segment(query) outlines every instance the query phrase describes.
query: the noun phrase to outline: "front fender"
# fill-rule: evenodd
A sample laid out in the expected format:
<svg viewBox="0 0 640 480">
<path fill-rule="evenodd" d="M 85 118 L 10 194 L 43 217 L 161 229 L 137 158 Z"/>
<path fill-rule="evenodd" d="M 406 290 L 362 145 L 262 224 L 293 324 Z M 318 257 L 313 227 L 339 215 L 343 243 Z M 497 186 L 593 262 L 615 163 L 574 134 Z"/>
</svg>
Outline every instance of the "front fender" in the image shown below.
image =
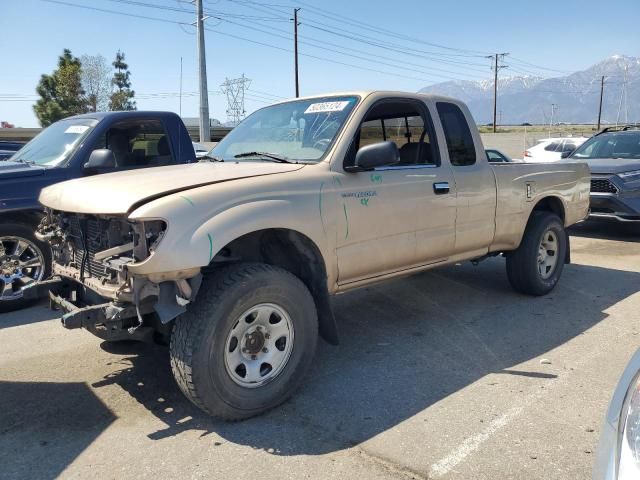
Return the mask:
<svg viewBox="0 0 640 480">
<path fill-rule="evenodd" d="M 302 206 L 287 199 L 265 199 L 249 201 L 229 207 L 196 225 L 184 226 L 184 219 L 168 219 L 169 227 L 165 236 L 154 253 L 143 262 L 129 265 L 127 269 L 134 274 L 145 274 L 183 270 L 190 268 L 207 266 L 219 251 L 232 241 L 242 236 L 259 230 L 279 228 L 294 230 L 304 235 L 316 244 L 325 258 L 325 253 L 329 247 L 327 237 L 323 232 L 320 219 L 305 219 L 297 210 Z M 327 264 L 327 272 L 332 270 Z"/>
<path fill-rule="evenodd" d="M 25 211 L 43 210 L 42 205 L 38 202 L 37 198 L 29 197 L 20 198 L 0 199 L 0 213 L 15 213 Z"/>
</svg>

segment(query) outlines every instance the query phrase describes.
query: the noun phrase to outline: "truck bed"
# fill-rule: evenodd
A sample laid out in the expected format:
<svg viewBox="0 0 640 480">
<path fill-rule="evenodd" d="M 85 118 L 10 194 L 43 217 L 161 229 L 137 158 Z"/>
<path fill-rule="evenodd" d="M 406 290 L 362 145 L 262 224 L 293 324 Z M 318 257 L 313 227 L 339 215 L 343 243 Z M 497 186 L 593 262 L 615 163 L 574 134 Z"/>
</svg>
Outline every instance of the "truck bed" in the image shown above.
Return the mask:
<svg viewBox="0 0 640 480">
<path fill-rule="evenodd" d="M 496 227 L 494 241 L 490 247 L 490 251 L 510 250 L 516 248 L 519 244 L 531 211 L 542 198 L 550 196 L 557 199 L 556 206 L 564 219 L 565 226 L 571 225 L 584 219 L 588 215 L 590 186 L 590 172 L 587 163 L 573 163 L 557 162 L 555 163 L 512 163 L 490 164 L 496 180 L 497 201 L 496 210 Z"/>
</svg>

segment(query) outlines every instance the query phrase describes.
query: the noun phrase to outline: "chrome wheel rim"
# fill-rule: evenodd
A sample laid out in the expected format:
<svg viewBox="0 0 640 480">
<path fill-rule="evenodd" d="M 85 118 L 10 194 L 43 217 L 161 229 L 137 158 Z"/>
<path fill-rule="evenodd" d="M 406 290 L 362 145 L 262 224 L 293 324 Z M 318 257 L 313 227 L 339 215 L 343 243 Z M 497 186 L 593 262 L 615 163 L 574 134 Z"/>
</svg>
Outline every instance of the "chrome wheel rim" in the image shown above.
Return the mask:
<svg viewBox="0 0 640 480">
<path fill-rule="evenodd" d="M 547 230 L 543 235 L 540 241 L 537 260 L 539 273 L 542 279 L 546 280 L 552 276 L 555 270 L 558 260 L 559 243 L 558 238 L 555 232 L 551 230 Z"/>
<path fill-rule="evenodd" d="M 251 388 L 259 387 L 272 380 L 280 374 L 288 362 L 291 354 L 294 338 L 293 324 L 289 315 L 282 307 L 268 302 L 254 306 L 246 311 L 237 319 L 227 337 L 225 344 L 224 360 L 227 373 L 234 382 L 242 387 Z"/>
<path fill-rule="evenodd" d="M 25 238 L 10 236 L 2 236 L 0 239 L 0 301 L 6 301 L 15 300 L 22 297 L 23 288 L 32 283 L 42 280 L 45 270 L 45 265 L 44 256 L 39 248 L 31 241 Z"/>
</svg>

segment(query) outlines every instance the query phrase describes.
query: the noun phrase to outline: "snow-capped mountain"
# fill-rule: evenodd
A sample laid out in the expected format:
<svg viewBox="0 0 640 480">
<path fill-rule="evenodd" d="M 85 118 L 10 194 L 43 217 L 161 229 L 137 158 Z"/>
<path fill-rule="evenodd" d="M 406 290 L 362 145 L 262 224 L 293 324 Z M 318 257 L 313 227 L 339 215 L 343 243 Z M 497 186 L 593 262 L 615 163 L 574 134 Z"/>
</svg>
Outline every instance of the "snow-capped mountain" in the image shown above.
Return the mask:
<svg viewBox="0 0 640 480">
<path fill-rule="evenodd" d="M 595 123 L 597 119 L 601 76 L 605 76 L 605 83 L 602 120 L 607 123 L 640 121 L 640 58 L 619 55 L 615 55 L 583 71 L 576 72 L 563 77 L 546 78 L 529 76 L 504 76 L 504 70 L 498 84 L 498 110 L 502 112 L 501 123 L 516 124 L 525 122 L 534 123 L 547 123 L 550 118 L 551 103 L 557 105 L 553 121 L 572 123 Z M 488 123 L 492 121 L 493 103 L 493 81 L 458 81 L 441 82 L 424 88 L 419 92 L 441 94 L 461 99 L 467 103 L 477 123 Z M 622 92 L 626 77 L 626 92 Z"/>
</svg>

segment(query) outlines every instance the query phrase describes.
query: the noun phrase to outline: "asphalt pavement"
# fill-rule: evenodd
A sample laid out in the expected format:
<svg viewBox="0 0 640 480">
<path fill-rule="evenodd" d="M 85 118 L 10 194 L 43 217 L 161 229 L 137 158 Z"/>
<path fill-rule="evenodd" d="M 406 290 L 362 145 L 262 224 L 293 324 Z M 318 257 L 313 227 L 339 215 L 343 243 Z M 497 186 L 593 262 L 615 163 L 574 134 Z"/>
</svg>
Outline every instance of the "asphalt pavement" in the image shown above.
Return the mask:
<svg viewBox="0 0 640 480">
<path fill-rule="evenodd" d="M 0 479 L 225 478 L 296 479 L 364 478 L 369 479 L 589 479 L 601 422 L 611 394 L 623 367 L 640 343 L 640 228 L 603 224 L 582 224 L 572 230 L 572 264 L 566 266 L 559 286 L 546 297 L 534 298 L 514 293 L 507 282 L 503 258 L 493 258 L 477 265 L 457 265 L 341 295 L 333 300 L 342 338 L 339 346 L 320 345 L 311 374 L 296 397 L 264 416 L 238 423 L 224 423 L 207 417 L 182 397 L 170 373 L 167 348 L 137 343 L 105 344 L 85 331 L 66 331 L 44 304 L 0 316 Z"/>
</svg>

